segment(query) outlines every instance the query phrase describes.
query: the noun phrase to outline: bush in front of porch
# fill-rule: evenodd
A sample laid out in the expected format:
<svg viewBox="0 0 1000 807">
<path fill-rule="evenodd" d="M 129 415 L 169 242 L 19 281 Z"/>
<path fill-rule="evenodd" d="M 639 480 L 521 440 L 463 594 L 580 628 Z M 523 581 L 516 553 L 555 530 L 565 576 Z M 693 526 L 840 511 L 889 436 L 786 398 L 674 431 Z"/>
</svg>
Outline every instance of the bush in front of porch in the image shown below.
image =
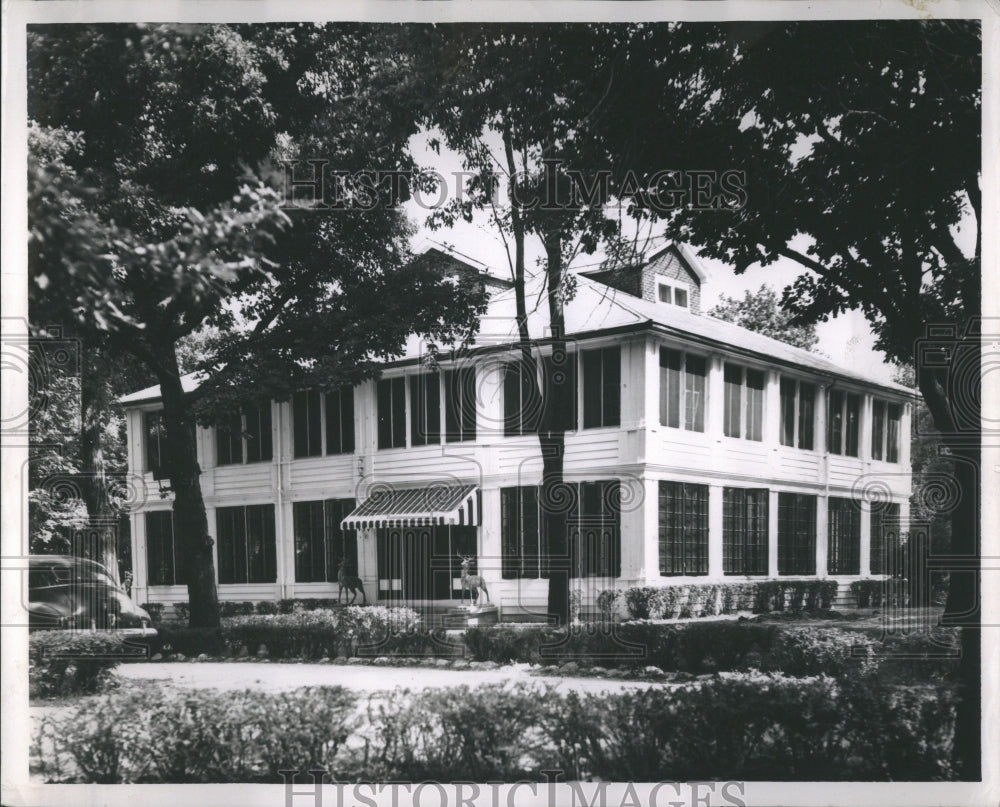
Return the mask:
<svg viewBox="0 0 1000 807">
<path fill-rule="evenodd" d="M 778 611 L 811 611 L 829 610 L 838 589 L 838 582 L 830 580 L 762 580 L 750 582 L 690 583 L 665 586 L 635 586 L 622 591 L 606 590 L 598 594 L 597 603 L 601 613 L 606 618 L 623 615 L 622 604 L 630 619 L 682 619 L 737 614 L 742 612 L 767 613 Z"/>
</svg>

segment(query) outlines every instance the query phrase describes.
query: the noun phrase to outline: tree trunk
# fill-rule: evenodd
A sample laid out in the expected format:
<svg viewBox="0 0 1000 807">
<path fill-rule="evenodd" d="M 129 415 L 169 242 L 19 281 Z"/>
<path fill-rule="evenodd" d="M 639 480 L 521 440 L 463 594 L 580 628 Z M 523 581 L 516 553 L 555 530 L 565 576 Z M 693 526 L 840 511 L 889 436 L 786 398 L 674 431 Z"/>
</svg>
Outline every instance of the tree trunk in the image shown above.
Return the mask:
<svg viewBox="0 0 1000 807">
<path fill-rule="evenodd" d="M 977 781 L 981 779 L 981 632 L 979 511 L 980 451 L 978 445 L 953 449 L 956 482 L 961 500 L 951 516 L 952 535 L 951 552 L 954 562 L 950 574 L 949 588 L 944 617 L 945 624 L 960 625 L 960 654 L 953 762 L 957 774 L 962 780 Z"/>
<path fill-rule="evenodd" d="M 117 523 L 110 506 L 102 443 L 104 423 L 102 419 L 109 406 L 105 372 L 101 365 L 102 354 L 89 344 L 84 351 L 81 379 L 81 407 L 82 427 L 80 445 L 80 466 L 81 494 L 88 512 L 88 527 L 85 554 L 104 565 L 115 580 L 119 579 L 117 555 Z"/>
<path fill-rule="evenodd" d="M 172 348 L 161 357 L 162 371 L 158 372 L 163 404 L 164 423 L 169 447 L 168 469 L 171 486 L 174 494 L 173 513 L 174 536 L 181 554 L 183 567 L 187 582 L 189 601 L 189 626 L 194 627 L 219 627 L 220 621 L 212 539 L 209 534 L 205 506 L 200 485 L 200 470 L 197 459 L 194 424 L 182 389 L 176 355 Z"/>
<path fill-rule="evenodd" d="M 961 403 L 949 395 L 949 389 L 957 383 L 957 379 L 949 379 L 947 370 L 922 369 L 918 376 L 920 389 L 937 428 L 954 459 L 954 479 L 959 499 L 951 514 L 951 532 L 949 589 L 943 620 L 945 624 L 960 626 L 960 654 L 957 694 L 958 698 L 952 760 L 957 775 L 961 780 L 976 781 L 981 780 L 981 640 L 980 563 L 981 553 L 980 530 L 980 472 L 981 464 L 980 435 L 968 426 L 980 423 L 979 412 L 955 412 L 955 406 L 972 406 L 977 396 L 965 394 Z M 952 366 L 978 366 L 979 344 L 963 342 L 952 356 Z"/>
<path fill-rule="evenodd" d="M 564 466 L 566 413 L 572 410 L 569 384 L 556 382 L 554 369 L 560 358 L 564 361 L 566 356 L 565 322 L 562 289 L 562 273 L 561 238 L 557 235 L 547 235 L 543 238 L 546 254 L 546 276 L 551 335 L 552 358 L 550 362 L 542 362 L 544 403 L 542 423 L 539 430 L 539 441 L 543 464 L 541 500 L 543 508 L 542 518 L 550 556 L 547 609 L 549 618 L 559 625 L 568 624 L 570 617 L 570 585 L 572 556 L 567 519 L 566 503 L 568 499 L 563 480 Z M 563 381 L 569 377 L 563 372 Z"/>
</svg>

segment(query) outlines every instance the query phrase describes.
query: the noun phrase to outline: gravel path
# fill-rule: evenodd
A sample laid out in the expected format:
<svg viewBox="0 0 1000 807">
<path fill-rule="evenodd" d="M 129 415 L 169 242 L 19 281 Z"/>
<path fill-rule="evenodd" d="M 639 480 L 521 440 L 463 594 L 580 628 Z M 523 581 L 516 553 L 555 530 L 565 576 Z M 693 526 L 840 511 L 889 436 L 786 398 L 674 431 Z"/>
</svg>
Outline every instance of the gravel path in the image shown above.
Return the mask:
<svg viewBox="0 0 1000 807">
<path fill-rule="evenodd" d="M 277 663 L 149 662 L 138 664 L 125 664 L 118 667 L 116 674 L 124 680 L 165 681 L 174 686 L 226 690 L 256 689 L 268 692 L 280 692 L 307 686 L 343 686 L 360 692 L 376 692 L 400 688 L 419 689 L 465 685 L 472 686 L 520 681 L 554 685 L 558 690 L 597 693 L 641 689 L 663 685 L 647 681 L 610 680 L 588 677 L 530 675 L 526 665 L 513 665 L 494 670 L 462 670 L 383 666 Z"/>
</svg>

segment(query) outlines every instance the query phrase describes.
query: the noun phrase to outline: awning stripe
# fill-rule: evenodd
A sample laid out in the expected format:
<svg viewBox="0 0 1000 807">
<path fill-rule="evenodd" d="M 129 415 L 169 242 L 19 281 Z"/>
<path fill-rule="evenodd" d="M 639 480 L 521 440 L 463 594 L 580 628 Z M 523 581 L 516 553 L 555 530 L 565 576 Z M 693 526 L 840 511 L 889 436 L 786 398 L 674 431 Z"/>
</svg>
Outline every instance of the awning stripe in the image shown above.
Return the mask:
<svg viewBox="0 0 1000 807">
<path fill-rule="evenodd" d="M 377 490 L 341 521 L 341 529 L 362 529 L 397 526 L 402 527 L 460 525 L 478 526 L 479 516 L 475 484 L 461 485 L 434 485 L 418 488 Z"/>
</svg>

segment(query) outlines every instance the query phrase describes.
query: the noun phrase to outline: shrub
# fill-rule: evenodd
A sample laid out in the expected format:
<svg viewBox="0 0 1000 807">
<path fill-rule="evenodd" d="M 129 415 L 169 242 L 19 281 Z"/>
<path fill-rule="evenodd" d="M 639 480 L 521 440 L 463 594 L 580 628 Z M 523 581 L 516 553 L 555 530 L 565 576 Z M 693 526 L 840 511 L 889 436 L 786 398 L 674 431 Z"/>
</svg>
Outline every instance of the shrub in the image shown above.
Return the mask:
<svg viewBox="0 0 1000 807">
<path fill-rule="evenodd" d="M 44 717 L 34 750 L 47 781 L 207 783 L 232 782 L 282 782 L 280 770 L 322 768 L 339 775 L 343 745 L 358 723 L 354 695 L 340 687 L 327 688 L 306 688 L 287 693 L 148 690 L 123 694 L 79 707 L 63 718 Z"/>
<path fill-rule="evenodd" d="M 470 657 L 483 661 L 553 664 L 568 660 L 639 667 L 654 665 L 666 671 L 697 673 L 759 669 L 800 676 L 822 674 L 840 676 L 859 670 L 874 671 L 878 664 L 874 640 L 864 634 L 832 628 L 785 628 L 773 623 L 720 621 L 666 625 L 647 622 L 618 623 L 609 628 L 593 625 L 560 630 L 545 626 L 516 628 L 501 626 L 470 628 L 464 636 Z"/>
<path fill-rule="evenodd" d="M 824 676 L 796 679 L 757 672 L 716 678 L 676 688 L 656 687 L 613 694 L 562 693 L 522 683 L 374 695 L 360 711 L 352 695 L 339 688 L 311 688 L 288 693 L 147 690 L 116 694 L 77 708 L 64 718 L 43 717 L 32 747 L 33 769 L 48 782 L 140 783 L 189 782 L 283 782 L 282 770 L 325 769 L 335 781 L 542 781 L 546 771 L 561 770 L 568 780 L 634 781 L 737 780 L 819 781 L 928 780 L 951 778 L 949 759 L 954 725 L 954 696 L 938 687 L 885 688 L 860 675 L 840 681 Z"/>
<path fill-rule="evenodd" d="M 769 613 L 773 611 L 829 610 L 838 585 L 835 581 L 811 580 L 807 581 L 762 581 L 743 583 L 709 583 L 656 587 L 649 586 L 635 587 L 625 590 L 623 597 L 629 616 L 633 619 L 651 619 L 693 618 L 750 611 L 757 613 Z"/>
<path fill-rule="evenodd" d="M 124 659 L 145 655 L 145 648 L 125 643 L 121 636 L 114 634 L 65 631 L 32 632 L 29 637 L 29 697 L 44 697 L 98 692 L 110 681 L 114 668 Z"/>
<path fill-rule="evenodd" d="M 621 615 L 621 609 L 624 599 L 623 594 L 620 590 L 612 589 L 600 591 L 597 598 L 597 604 L 602 620 L 607 621 L 613 621 Z"/>
<path fill-rule="evenodd" d="M 188 623 L 189 620 L 190 610 L 188 603 L 184 602 L 179 602 L 171 604 L 176 621 L 183 623 Z"/>
<path fill-rule="evenodd" d="M 219 604 L 220 617 L 225 617 L 254 614 L 254 603 L 247 601 L 220 601 Z"/>
<path fill-rule="evenodd" d="M 422 625 L 419 615 L 410 608 L 398 608 L 349 606 L 332 610 L 306 610 L 301 608 L 284 613 L 266 615 L 260 614 L 229 618 L 224 621 L 223 637 L 228 649 L 236 651 L 243 647 L 252 655 L 264 644 L 269 655 L 278 658 L 302 657 L 316 659 L 340 655 L 351 656 L 409 655 L 445 653 L 454 648 L 445 641 L 443 631 L 429 632 Z"/>
<path fill-rule="evenodd" d="M 652 781 L 675 780 L 856 780 L 943 779 L 951 777 L 949 759 L 954 709 L 951 698 L 938 699 L 935 690 L 895 692 L 861 681 L 838 682 L 828 677 L 793 679 L 753 672 L 674 689 L 654 688 L 608 696 L 581 695 L 572 691 L 544 713 L 558 758 L 549 764 L 573 779 Z"/>
<path fill-rule="evenodd" d="M 141 607 L 149 613 L 153 625 L 158 625 L 162 622 L 162 618 L 164 607 L 164 603 L 156 603 L 146 602 Z"/>
<path fill-rule="evenodd" d="M 185 625 L 173 625 L 165 624 L 158 628 L 157 636 L 141 639 L 143 643 L 148 644 L 151 653 L 179 653 L 192 658 L 202 654 L 215 655 L 221 654 L 225 646 L 222 629 L 216 628 L 192 628 Z"/>
<path fill-rule="evenodd" d="M 542 691 L 522 684 L 507 688 L 503 685 L 483 685 L 474 689 L 464 686 L 413 693 L 397 690 L 384 700 L 369 704 L 367 744 L 370 749 L 362 776 L 380 781 L 514 781 L 537 778 L 539 766 L 550 754 L 546 753 L 547 739 L 540 730 L 538 718 L 540 702 L 554 698 L 552 690 Z"/>
<path fill-rule="evenodd" d="M 901 607 L 909 604 L 907 580 L 899 578 L 890 578 L 882 580 L 862 580 L 851 582 L 850 589 L 858 608 L 878 607 L 886 605 L 891 605 Z"/>
<path fill-rule="evenodd" d="M 262 615 L 274 614 L 278 613 L 277 604 L 272 601 L 263 600 L 256 603 L 255 612 Z"/>
</svg>

